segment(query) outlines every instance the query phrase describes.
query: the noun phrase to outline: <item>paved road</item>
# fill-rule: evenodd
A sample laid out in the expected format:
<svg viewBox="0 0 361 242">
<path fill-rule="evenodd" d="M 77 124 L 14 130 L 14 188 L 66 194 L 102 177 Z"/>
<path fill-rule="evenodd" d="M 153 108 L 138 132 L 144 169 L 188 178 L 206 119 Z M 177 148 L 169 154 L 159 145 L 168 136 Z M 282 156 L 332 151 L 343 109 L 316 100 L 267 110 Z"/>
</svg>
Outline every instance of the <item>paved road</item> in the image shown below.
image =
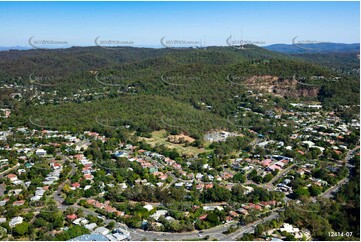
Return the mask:
<svg viewBox="0 0 361 242">
<path fill-rule="evenodd" d="M 353 149 L 348 151 L 344 160 L 345 160 L 347 168 L 348 167 L 352 168 L 355 166 L 350 164 L 349 165 L 349 160 L 353 157 L 354 153 L 359 149 L 360 149 L 360 146 L 357 146 Z"/>
<path fill-rule="evenodd" d="M 279 215 L 277 212 L 274 212 L 270 215 L 262 219 L 247 225 L 243 226 L 238 230 L 236 232 L 232 233 L 226 237 L 226 240 L 231 241 L 233 241 L 240 237 L 242 237 L 244 233 L 248 233 L 252 232 L 257 225 L 265 222 L 276 218 L 280 216 Z"/>
<path fill-rule="evenodd" d="M 148 240 L 192 240 L 207 236 L 207 235 L 211 237 L 216 238 L 219 240 L 223 240 L 225 236 L 222 232 L 227 230 L 231 225 L 235 225 L 237 223 L 235 222 L 227 224 L 226 224 L 215 227 L 208 230 L 204 230 L 203 234 L 198 231 L 187 232 L 181 233 L 157 232 L 150 231 L 146 231 L 139 229 L 129 229 L 129 231 L 131 235 L 131 240 L 135 240 L 137 241 L 142 240 L 145 238 Z"/>
<path fill-rule="evenodd" d="M 230 226 L 238 224 L 236 220 L 229 223 L 225 224 L 209 229 L 205 230 L 201 233 L 199 231 L 195 231 L 183 233 L 175 233 L 161 232 L 145 231 L 138 229 L 129 229 L 131 236 L 131 240 L 135 240 L 139 241 L 145 238 L 148 240 L 192 240 L 207 236 L 223 241 L 229 241 L 234 240 L 239 237 L 243 235 L 244 233 L 251 232 L 257 224 L 263 223 L 269 220 L 277 218 L 279 215 L 275 210 L 272 214 L 265 218 L 259 220 L 248 225 L 242 226 L 233 233 L 227 235 L 222 232 L 227 231 Z"/>
<path fill-rule="evenodd" d="M 170 172 L 169 171 L 168 176 L 172 177 L 172 181 L 165 186 L 164 186 L 162 190 L 167 189 L 165 188 L 169 188 L 178 181 L 178 179 L 175 175 Z"/>
<path fill-rule="evenodd" d="M 7 184 L 4 183 L 0 184 L 0 196 L 4 196 L 4 192 L 6 191 L 6 185 Z"/>
<path fill-rule="evenodd" d="M 4 177 L 4 175 L 19 167 L 20 165 L 18 162 L 17 164 L 10 168 L 0 173 L 0 179 Z"/>
<path fill-rule="evenodd" d="M 276 176 L 272 178 L 272 180 L 267 183 L 267 185 L 271 185 L 272 187 L 273 182 L 277 181 L 280 177 L 285 175 L 287 173 L 297 164 L 299 163 L 295 163 L 291 165 L 277 174 Z"/>
<path fill-rule="evenodd" d="M 295 163 L 280 172 L 274 177 L 273 176 L 272 180 L 266 183 L 260 184 L 254 182 L 250 180 L 247 180 L 245 183 L 245 185 L 251 184 L 258 185 L 256 186 L 261 187 L 269 191 L 274 191 L 275 189 L 275 185 L 274 187 L 273 182 L 277 181 L 279 178 L 287 174 L 295 165 L 299 164 L 301 163 Z"/>
<path fill-rule="evenodd" d="M 346 177 L 338 182 L 333 186 L 324 192 L 319 196 L 323 197 L 330 198 L 333 196 L 332 193 L 338 191 L 339 188 L 343 185 L 349 182 L 349 178 Z M 357 146 L 353 149 L 348 151 L 345 158 L 345 165 L 350 168 L 354 167 L 354 165 L 349 164 L 350 159 L 353 157 L 353 153 L 361 147 Z"/>
<path fill-rule="evenodd" d="M 61 205 L 63 202 L 63 198 L 59 195 L 57 194 L 60 194 L 62 189 L 63 189 L 64 185 L 68 182 L 68 179 L 66 179 L 63 183 L 58 186 L 57 190 L 54 191 L 52 195 L 55 201 L 57 202 L 58 206 L 62 206 Z M 70 163 L 71 169 L 67 176 L 67 178 L 69 178 L 75 174 L 76 170 L 76 165 L 74 163 Z"/>
<path fill-rule="evenodd" d="M 333 197 L 332 193 L 336 191 L 343 185 L 347 183 L 348 183 L 349 179 L 347 178 L 343 178 L 345 179 L 340 180 L 338 183 L 327 190 L 320 195 L 322 197 L 330 198 Z"/>
</svg>

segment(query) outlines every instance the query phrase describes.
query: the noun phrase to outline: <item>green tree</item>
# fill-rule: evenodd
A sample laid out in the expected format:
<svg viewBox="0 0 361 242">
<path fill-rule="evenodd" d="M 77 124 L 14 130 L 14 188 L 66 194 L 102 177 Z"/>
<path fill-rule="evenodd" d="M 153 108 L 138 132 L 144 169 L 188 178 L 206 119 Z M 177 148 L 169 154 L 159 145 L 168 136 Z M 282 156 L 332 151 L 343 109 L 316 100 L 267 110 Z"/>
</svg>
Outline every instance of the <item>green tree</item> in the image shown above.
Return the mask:
<svg viewBox="0 0 361 242">
<path fill-rule="evenodd" d="M 297 188 L 294 192 L 295 198 L 300 199 L 298 198 L 305 197 L 309 197 L 310 195 L 310 194 L 307 188 L 301 187 Z"/>
<path fill-rule="evenodd" d="M 233 181 L 236 182 L 245 183 L 246 180 L 246 176 L 242 173 L 244 172 L 240 172 L 238 173 L 233 176 Z"/>
<path fill-rule="evenodd" d="M 212 213 L 209 213 L 206 219 L 208 221 L 213 225 L 215 226 L 219 224 L 220 223 L 220 219 L 219 218 L 215 213 L 211 212 Z"/>
<path fill-rule="evenodd" d="M 317 196 L 321 194 L 322 192 L 322 188 L 319 186 L 315 185 L 311 185 L 309 188 L 309 192 L 311 196 Z"/>
<path fill-rule="evenodd" d="M 263 177 L 263 183 L 266 183 L 271 181 L 273 177 L 272 173 L 269 173 Z"/>
<path fill-rule="evenodd" d="M 24 222 L 20 224 L 19 224 L 14 227 L 14 230 L 13 230 L 16 235 L 21 236 L 22 236 L 28 233 L 29 229 L 29 223 L 25 222 Z"/>
</svg>

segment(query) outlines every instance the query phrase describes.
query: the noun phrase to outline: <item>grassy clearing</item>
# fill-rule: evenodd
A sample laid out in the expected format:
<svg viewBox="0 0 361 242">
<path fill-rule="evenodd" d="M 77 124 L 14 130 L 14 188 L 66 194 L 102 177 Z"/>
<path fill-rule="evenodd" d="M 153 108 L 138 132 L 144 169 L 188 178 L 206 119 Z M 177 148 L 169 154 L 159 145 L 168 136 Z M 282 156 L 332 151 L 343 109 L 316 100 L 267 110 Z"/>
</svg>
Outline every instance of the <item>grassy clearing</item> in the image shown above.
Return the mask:
<svg viewBox="0 0 361 242">
<path fill-rule="evenodd" d="M 158 130 L 160 131 L 155 131 L 150 134 L 152 134 L 152 138 L 146 138 L 142 137 L 141 139 L 145 140 L 148 143 L 153 146 L 158 145 L 163 145 L 167 147 L 172 149 L 176 149 L 180 154 L 184 155 L 188 155 L 192 156 L 211 151 L 210 149 L 200 148 L 202 149 L 196 148 L 198 147 L 189 146 L 185 147 L 184 144 L 176 144 L 169 142 L 166 140 L 167 136 L 167 132 L 164 130 Z M 206 147 L 208 147 L 209 143 L 205 143 Z"/>
</svg>

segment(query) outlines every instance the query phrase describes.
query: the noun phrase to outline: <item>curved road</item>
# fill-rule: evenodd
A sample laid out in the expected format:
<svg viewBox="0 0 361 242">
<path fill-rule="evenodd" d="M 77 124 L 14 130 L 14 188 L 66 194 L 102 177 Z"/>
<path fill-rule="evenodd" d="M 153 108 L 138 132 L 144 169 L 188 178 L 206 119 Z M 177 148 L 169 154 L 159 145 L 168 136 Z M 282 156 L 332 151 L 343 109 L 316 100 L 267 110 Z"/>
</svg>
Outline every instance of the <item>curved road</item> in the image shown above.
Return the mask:
<svg viewBox="0 0 361 242">
<path fill-rule="evenodd" d="M 238 224 L 235 221 L 212 228 L 205 230 L 202 232 L 196 231 L 181 233 L 158 232 L 150 231 L 146 231 L 138 229 L 128 229 L 131 235 L 131 240 L 139 241 L 144 239 L 151 240 L 178 240 L 176 241 L 185 240 L 193 240 L 202 238 L 206 236 L 217 239 L 217 240 L 228 241 L 236 240 L 237 238 L 242 236 L 245 233 L 251 232 L 254 228 L 257 225 L 276 218 L 280 215 L 274 210 L 269 216 L 246 225 L 240 227 L 234 232 L 230 234 L 223 234 L 224 231 L 227 231 L 230 226 Z"/>
</svg>

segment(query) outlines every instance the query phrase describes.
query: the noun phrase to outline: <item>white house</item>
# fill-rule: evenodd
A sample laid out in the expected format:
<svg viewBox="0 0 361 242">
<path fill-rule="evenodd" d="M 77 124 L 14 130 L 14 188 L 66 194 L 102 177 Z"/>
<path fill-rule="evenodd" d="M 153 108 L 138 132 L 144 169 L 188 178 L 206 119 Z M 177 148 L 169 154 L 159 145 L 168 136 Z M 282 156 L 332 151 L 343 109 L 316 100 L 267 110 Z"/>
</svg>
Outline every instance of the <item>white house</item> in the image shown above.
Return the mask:
<svg viewBox="0 0 361 242">
<path fill-rule="evenodd" d="M 159 210 L 157 211 L 152 215 L 150 217 L 154 218 L 157 222 L 158 220 L 161 216 L 165 216 L 168 212 L 167 210 Z"/>
<path fill-rule="evenodd" d="M 42 149 L 37 149 L 36 151 L 36 155 L 41 156 L 45 156 L 47 154 L 46 150 Z"/>
<path fill-rule="evenodd" d="M 173 185 L 178 188 L 179 188 L 183 186 L 185 184 L 182 182 L 178 182 Z"/>
<path fill-rule="evenodd" d="M 31 196 L 30 201 L 38 201 L 42 198 L 40 197 L 42 196 L 36 195 L 32 197 Z"/>
<path fill-rule="evenodd" d="M 196 179 L 199 180 L 200 180 L 204 177 L 203 176 L 201 173 L 197 173 L 196 175 Z"/>
<path fill-rule="evenodd" d="M 11 227 L 15 227 L 17 225 L 22 223 L 23 221 L 23 217 L 19 216 L 17 217 L 15 217 L 10 220 L 9 225 Z"/>
<path fill-rule="evenodd" d="M 97 226 L 97 224 L 95 223 L 90 223 L 92 224 L 88 224 L 84 226 L 86 228 L 91 231 L 95 229 Z"/>
<path fill-rule="evenodd" d="M 284 223 L 282 227 L 280 229 L 281 232 L 286 231 L 284 232 L 290 233 L 294 233 L 299 232 L 299 229 L 294 227 L 290 224 L 286 223 Z"/>
<path fill-rule="evenodd" d="M 96 229 L 95 228 L 94 233 L 98 233 L 104 235 L 110 234 L 108 233 L 111 231 L 108 231 L 110 230 L 104 227 L 100 227 Z"/>
<path fill-rule="evenodd" d="M 148 209 L 146 210 L 151 211 L 154 207 L 152 205 L 148 204 L 146 205 L 144 205 L 143 208 Z"/>
<path fill-rule="evenodd" d="M 246 195 L 251 193 L 255 190 L 253 189 L 255 188 L 247 186 L 243 186 L 245 190 L 244 191 L 244 195 Z"/>
</svg>

